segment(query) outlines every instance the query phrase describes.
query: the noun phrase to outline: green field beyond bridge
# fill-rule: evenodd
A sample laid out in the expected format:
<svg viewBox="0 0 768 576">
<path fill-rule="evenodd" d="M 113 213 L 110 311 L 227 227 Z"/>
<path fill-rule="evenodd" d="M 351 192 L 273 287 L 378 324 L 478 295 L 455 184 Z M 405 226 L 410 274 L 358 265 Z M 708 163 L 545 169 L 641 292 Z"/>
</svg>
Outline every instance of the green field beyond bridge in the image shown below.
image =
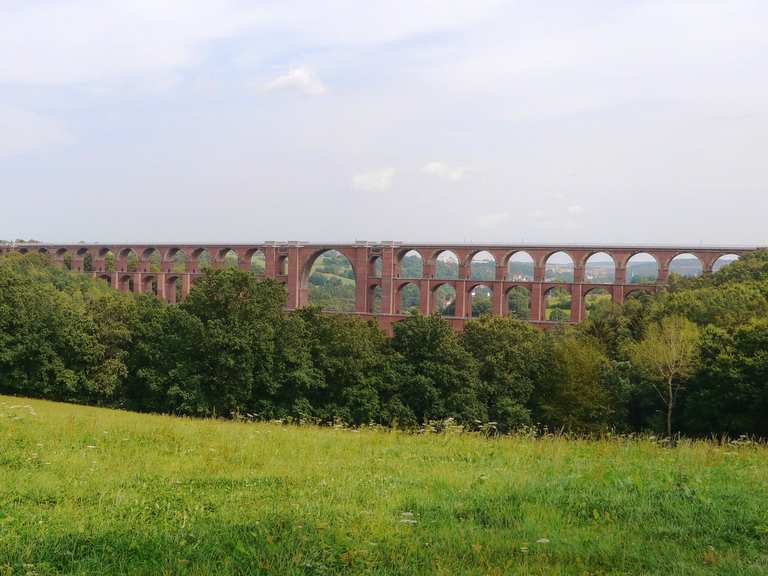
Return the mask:
<svg viewBox="0 0 768 576">
<path fill-rule="evenodd" d="M 688 575 L 705 574 L 765 575 L 768 571 L 768 447 L 745 443 L 684 442 L 676 449 L 663 448 L 651 439 L 616 438 L 594 441 L 550 437 L 490 439 L 456 432 L 413 434 L 389 431 L 340 429 L 182 419 L 0 396 L 0 574 L 643 574 Z"/>
</svg>

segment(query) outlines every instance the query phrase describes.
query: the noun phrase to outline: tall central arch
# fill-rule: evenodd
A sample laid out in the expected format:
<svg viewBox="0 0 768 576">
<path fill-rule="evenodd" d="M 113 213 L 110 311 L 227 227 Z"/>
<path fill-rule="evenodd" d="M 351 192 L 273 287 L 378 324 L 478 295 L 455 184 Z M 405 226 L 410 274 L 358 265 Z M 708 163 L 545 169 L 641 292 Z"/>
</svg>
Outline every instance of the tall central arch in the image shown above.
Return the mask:
<svg viewBox="0 0 768 576">
<path fill-rule="evenodd" d="M 352 260 L 341 251 L 330 248 L 316 251 L 305 261 L 300 280 L 301 305 L 313 304 L 321 306 L 323 309 L 341 312 L 355 312 L 357 303 L 357 289 L 356 272 Z"/>
</svg>

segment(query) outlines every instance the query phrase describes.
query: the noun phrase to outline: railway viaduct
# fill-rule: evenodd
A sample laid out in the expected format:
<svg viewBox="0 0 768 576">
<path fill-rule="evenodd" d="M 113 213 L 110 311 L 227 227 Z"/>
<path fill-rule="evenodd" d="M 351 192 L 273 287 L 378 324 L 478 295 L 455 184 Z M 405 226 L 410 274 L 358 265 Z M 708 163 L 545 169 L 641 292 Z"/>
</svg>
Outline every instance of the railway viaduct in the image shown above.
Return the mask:
<svg viewBox="0 0 768 576">
<path fill-rule="evenodd" d="M 718 259 L 726 255 L 741 256 L 760 247 L 604 245 L 565 245 L 437 244 L 382 241 L 345 244 L 289 242 L 266 242 L 254 244 L 139 243 L 133 244 L 10 244 L 0 246 L 0 252 L 46 253 L 55 263 L 102 279 L 116 289 L 135 292 L 150 292 L 171 303 L 186 296 L 205 265 L 216 267 L 233 265 L 251 271 L 255 255 L 264 266 L 258 272 L 284 284 L 287 290 L 289 310 L 309 303 L 309 277 L 313 264 L 321 254 L 333 250 L 345 256 L 352 266 L 355 282 L 355 314 L 376 319 L 388 331 L 392 323 L 404 317 L 400 296 L 405 286 L 414 285 L 419 289 L 419 309 L 428 314 L 436 308 L 436 292 L 440 286 L 451 286 L 455 291 L 455 313 L 448 319 L 459 329 L 472 313 L 472 295 L 479 286 L 485 286 L 491 292 L 491 314 L 507 315 L 507 295 L 513 288 L 524 288 L 529 295 L 530 321 L 542 325 L 550 324 L 545 315 L 547 296 L 557 289 L 569 292 L 571 300 L 571 322 L 578 322 L 586 316 L 585 300 L 591 292 L 603 288 L 614 302 L 621 303 L 631 294 L 638 292 L 656 292 L 668 283 L 671 260 L 681 255 L 698 258 L 702 274 L 711 273 Z M 655 260 L 657 272 L 655 279 L 633 284 L 627 277 L 628 261 L 641 253 L 649 261 Z M 613 278 L 599 281 L 585 274 L 587 260 L 598 254 L 613 261 Z M 480 253 L 495 264 L 495 277 L 481 279 L 472 276 L 472 261 Z M 530 257 L 532 275 L 524 278 L 509 273 L 509 260 L 523 253 Z M 552 256 L 563 252 L 572 262 L 567 279 L 550 274 Z M 458 262 L 457 273 L 448 278 L 439 276 L 437 263 L 441 255 L 452 254 Z M 418 254 L 422 261 L 422 274 L 410 278 L 401 267 L 404 255 Z"/>
</svg>

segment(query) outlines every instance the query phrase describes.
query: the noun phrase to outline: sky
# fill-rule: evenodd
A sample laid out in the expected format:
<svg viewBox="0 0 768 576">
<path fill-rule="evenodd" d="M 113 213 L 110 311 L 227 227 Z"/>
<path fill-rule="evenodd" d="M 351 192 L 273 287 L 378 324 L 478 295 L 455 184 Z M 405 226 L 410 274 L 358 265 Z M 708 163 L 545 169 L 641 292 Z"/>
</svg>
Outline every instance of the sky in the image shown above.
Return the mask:
<svg viewBox="0 0 768 576">
<path fill-rule="evenodd" d="M 0 239 L 29 238 L 52 242 L 215 242 L 400 240 L 445 242 L 768 245 L 768 1 L 677 1 L 329 0 L 325 1 L 147 0 L 0 0 Z"/>
</svg>

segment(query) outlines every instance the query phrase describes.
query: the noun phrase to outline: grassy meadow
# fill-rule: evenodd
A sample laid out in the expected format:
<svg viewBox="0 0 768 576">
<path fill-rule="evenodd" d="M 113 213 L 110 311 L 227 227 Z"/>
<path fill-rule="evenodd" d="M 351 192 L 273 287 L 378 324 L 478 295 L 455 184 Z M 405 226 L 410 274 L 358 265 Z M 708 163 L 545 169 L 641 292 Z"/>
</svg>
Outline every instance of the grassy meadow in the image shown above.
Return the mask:
<svg viewBox="0 0 768 576">
<path fill-rule="evenodd" d="M 456 433 L 415 435 L 377 430 L 352 430 L 181 419 L 0 396 L 0 574 L 650 574 L 683 575 L 709 574 L 768 575 L 768 446 L 684 442 L 676 449 L 666 449 L 649 440 L 615 438 L 598 441 L 518 437 L 491 439 Z"/>
</svg>

